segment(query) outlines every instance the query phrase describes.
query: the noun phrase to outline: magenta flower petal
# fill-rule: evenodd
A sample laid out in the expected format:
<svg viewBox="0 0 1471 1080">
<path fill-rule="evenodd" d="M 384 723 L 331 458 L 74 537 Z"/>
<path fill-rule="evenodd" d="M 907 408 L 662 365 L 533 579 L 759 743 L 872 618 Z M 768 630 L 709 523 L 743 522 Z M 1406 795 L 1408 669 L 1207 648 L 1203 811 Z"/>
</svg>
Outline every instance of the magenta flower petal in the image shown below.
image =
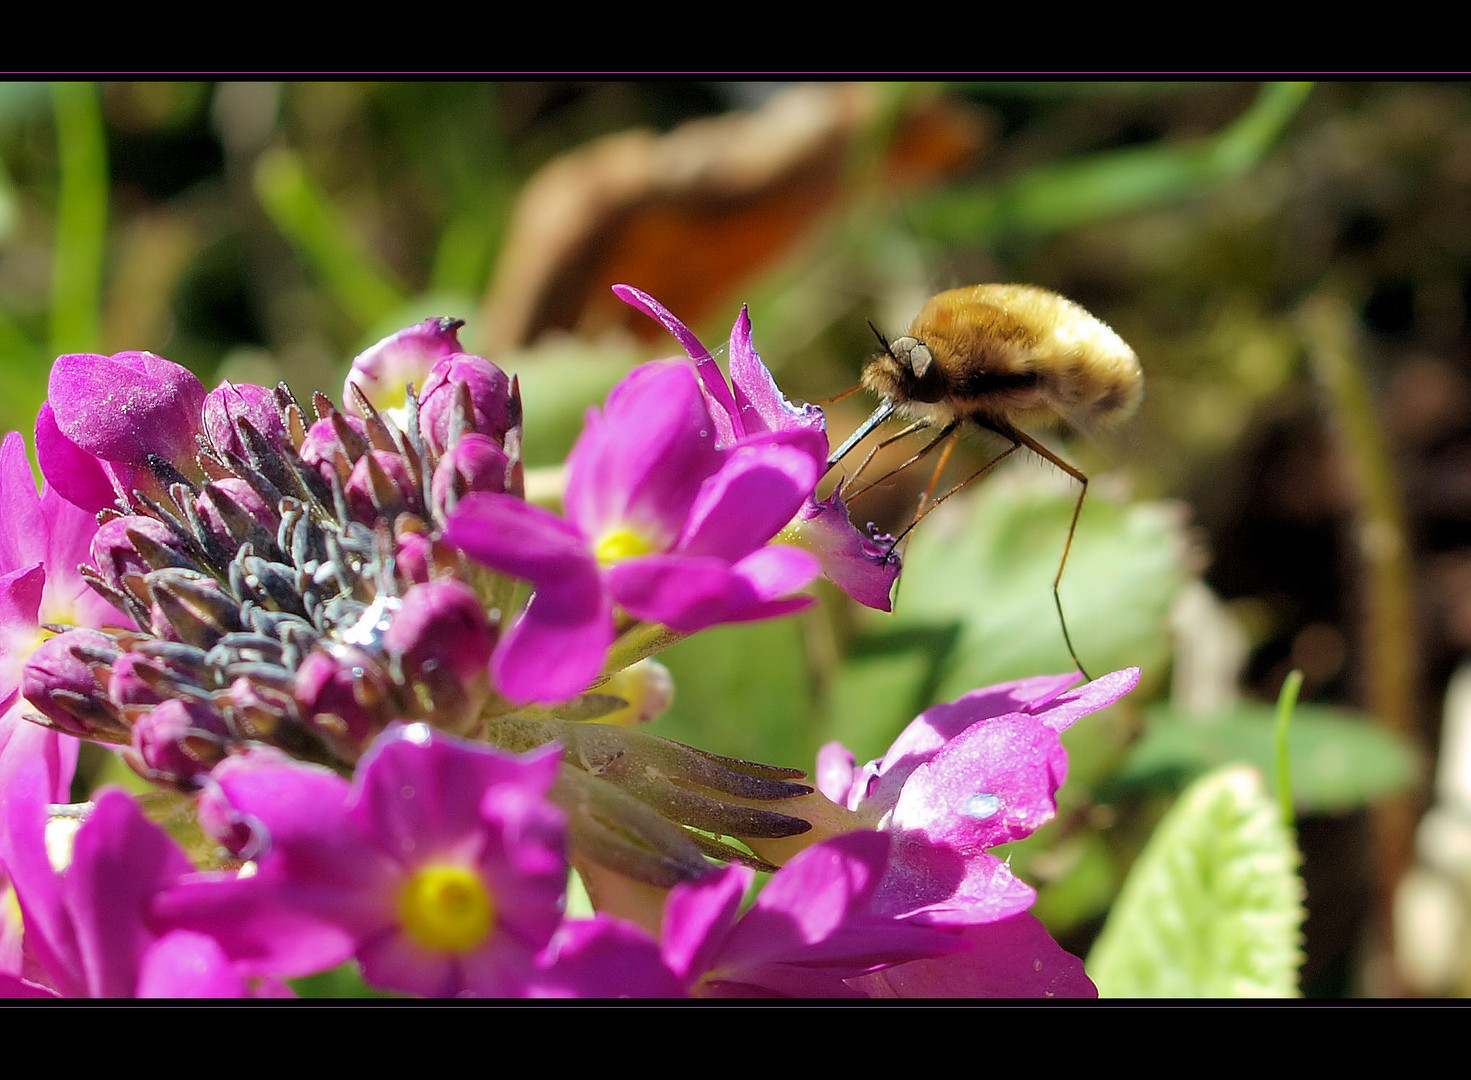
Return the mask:
<svg viewBox="0 0 1471 1080">
<path fill-rule="evenodd" d="M 953 935 L 873 914 L 872 903 L 885 870 L 891 840 L 884 833 L 854 832 L 813 846 L 798 854 L 772 878 L 751 909 L 732 924 L 740 895 L 751 876 L 748 870 L 732 867 L 710 880 L 675 887 L 667 901 L 663 932 L 666 963 L 689 984 L 699 984 L 705 993 L 720 996 L 851 996 L 857 993 L 841 983 L 842 979 L 924 956 L 942 955 L 964 947 Z"/>
<path fill-rule="evenodd" d="M 815 559 L 797 549 L 776 545 L 762 549 L 735 566 L 713 557 L 651 556 L 625 561 L 609 567 L 606 575 L 610 593 L 626 610 L 647 621 L 663 623 L 683 632 L 692 632 L 721 623 L 770 618 L 805 608 L 813 602 L 811 597 L 778 598 L 809 583 L 821 571 Z"/>
<path fill-rule="evenodd" d="M 822 563 L 824 575 L 844 592 L 865 606 L 883 611 L 891 610 L 891 593 L 901 567 L 900 557 L 892 549 L 892 540 L 885 536 L 866 536 L 851 524 L 846 505 L 836 490 L 827 500 L 808 499 L 786 533 L 789 540 L 816 555 Z"/>
<path fill-rule="evenodd" d="M 589 919 L 565 922 L 538 960 L 538 969 L 527 995 L 538 998 L 683 998 L 684 987 L 661 959 L 659 945 L 641 929 L 600 913 Z"/>
<path fill-rule="evenodd" d="M 892 828 L 917 832 L 934 842 L 969 854 L 1024 838 L 1053 818 L 1056 792 L 1066 775 L 1067 760 L 1057 732 L 1027 716 L 1011 715 L 975 724 L 943 747 L 932 759 L 916 768 L 907 779 L 892 813 Z"/>
<path fill-rule="evenodd" d="M 732 935 L 742 899 L 754 878 L 754 872 L 746 867 L 730 866 L 701 880 L 680 886 L 671 893 L 666 903 L 661 934 L 661 948 L 665 961 L 674 973 L 687 984 L 691 984 L 704 972 L 716 966 Z"/>
<path fill-rule="evenodd" d="M 97 354 L 70 354 L 59 357 L 53 365 L 47 394 L 60 432 L 83 450 L 107 460 L 142 466 L 150 453 L 171 461 L 192 459 L 206 392 L 197 378 L 185 368 L 149 352 L 124 352 L 108 357 Z"/>
<path fill-rule="evenodd" d="M 79 447 L 64 435 L 57 426 L 50 402 L 43 402 L 36 422 L 35 437 L 38 463 L 49 484 L 69 502 L 90 513 L 113 506 L 121 490 L 131 485 L 134 467 L 125 465 L 110 465 Z"/>
<path fill-rule="evenodd" d="M 967 928 L 960 934 L 970 947 L 968 951 L 948 956 L 918 960 L 848 981 L 874 998 L 943 998 L 956 999 L 1007 998 L 1096 998 L 1097 989 L 1085 973 L 1082 961 L 1064 951 L 1032 915 L 1019 914 L 1003 920 Z"/>
<path fill-rule="evenodd" d="M 921 834 L 897 832 L 887 874 L 874 904 L 876 910 L 891 916 L 913 919 L 918 924 L 955 927 L 991 922 L 1027 911 L 1036 901 L 1036 890 L 1015 876 L 1006 862 L 988 853 L 963 852 L 926 841 Z"/>
<path fill-rule="evenodd" d="M 603 411 L 589 410 L 586 426 L 568 458 L 568 482 L 564 501 L 567 515 L 596 543 L 607 529 L 633 530 L 649 547 L 666 551 L 680 534 L 689 509 L 706 478 L 717 471 L 723 459 L 716 447 L 716 431 L 693 373 L 684 363 L 656 362 L 638 367 L 612 390 Z"/>
<path fill-rule="evenodd" d="M 539 586 L 596 571 L 596 561 L 588 551 L 586 539 L 576 526 L 544 509 L 510 495 L 494 493 L 472 493 L 459 502 L 445 530 L 446 539 L 474 559 L 498 571 L 527 580 Z"/>
<path fill-rule="evenodd" d="M 764 432 L 805 431 L 814 437 L 811 447 L 815 457 L 825 460 L 828 448 L 824 414 L 820 408 L 812 404 L 794 405 L 786 399 L 754 348 L 751 325 L 747 309 L 744 304 L 731 334 L 729 366 L 742 435 L 749 436 Z"/>
<path fill-rule="evenodd" d="M 173 931 L 163 936 L 148 949 L 142 958 L 136 996 L 140 998 L 175 999 L 231 999 L 251 996 L 246 979 L 230 961 L 216 940 L 209 935 L 188 931 Z"/>
<path fill-rule="evenodd" d="M 492 682 L 502 694 L 515 703 L 556 703 L 577 695 L 598 676 L 614 637 L 611 603 L 597 565 L 577 527 L 551 513 L 510 496 L 476 492 L 463 499 L 452 515 L 446 533 L 447 539 L 477 560 L 497 570 L 531 581 L 537 589 L 521 617 L 502 636 L 491 662 Z"/>
<path fill-rule="evenodd" d="M 732 420 L 739 415 L 734 396 L 710 353 L 684 324 L 655 299 L 642 291 L 627 285 L 615 285 L 612 290 L 625 302 L 643 311 L 663 324 L 682 346 L 693 363 L 703 386 L 718 406 L 714 421 L 719 425 L 720 443 L 725 446 L 736 440 L 737 433 L 732 426 Z"/>
<path fill-rule="evenodd" d="M 684 532 L 673 549 L 678 553 L 691 556 L 714 555 L 734 562 L 767 542 L 786 525 L 816 483 L 819 471 L 811 458 L 798 449 L 781 445 L 745 445 L 734 448 L 720 471 L 706 481 L 690 509 Z"/>
</svg>

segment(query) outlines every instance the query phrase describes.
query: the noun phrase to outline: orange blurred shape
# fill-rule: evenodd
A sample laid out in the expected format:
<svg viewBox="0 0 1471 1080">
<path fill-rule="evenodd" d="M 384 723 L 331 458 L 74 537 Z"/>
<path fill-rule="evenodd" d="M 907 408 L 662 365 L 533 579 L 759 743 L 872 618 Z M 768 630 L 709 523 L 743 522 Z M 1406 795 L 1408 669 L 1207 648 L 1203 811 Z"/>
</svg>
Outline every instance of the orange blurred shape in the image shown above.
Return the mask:
<svg viewBox="0 0 1471 1080">
<path fill-rule="evenodd" d="M 528 181 L 515 207 L 494 279 L 482 306 L 480 322 L 491 354 L 528 344 L 550 329 L 594 336 L 618 325 L 649 341 L 663 335 L 656 324 L 615 299 L 609 287 L 624 281 L 651 293 L 688 323 L 697 324 L 744 279 L 792 248 L 857 185 L 844 183 L 857 144 L 883 124 L 887 88 L 876 84 L 811 84 L 785 88 L 759 109 L 688 122 L 663 136 L 639 129 L 604 137 L 550 162 Z M 875 173 L 885 188 L 908 188 L 935 182 L 970 164 L 988 141 L 989 127 L 980 111 L 959 102 L 939 98 L 908 103 L 892 121 L 893 129 Z"/>
</svg>

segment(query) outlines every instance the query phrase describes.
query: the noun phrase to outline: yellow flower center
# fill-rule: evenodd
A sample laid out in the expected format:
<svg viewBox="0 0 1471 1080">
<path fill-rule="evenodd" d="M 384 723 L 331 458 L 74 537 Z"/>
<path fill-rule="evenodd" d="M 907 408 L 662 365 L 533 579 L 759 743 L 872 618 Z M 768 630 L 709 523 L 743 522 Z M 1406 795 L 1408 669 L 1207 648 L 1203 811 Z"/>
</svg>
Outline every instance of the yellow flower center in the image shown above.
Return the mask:
<svg viewBox="0 0 1471 1080">
<path fill-rule="evenodd" d="M 605 566 L 620 560 L 647 554 L 655 550 L 642 536 L 627 527 L 605 533 L 596 546 L 595 553 L 599 563 Z"/>
<path fill-rule="evenodd" d="M 412 940 L 426 948 L 455 953 L 468 952 L 479 946 L 491 933 L 495 920 L 494 901 L 484 881 L 470 869 L 452 864 L 428 865 L 417 871 L 404 886 L 399 898 L 399 914 L 401 923 Z"/>
</svg>

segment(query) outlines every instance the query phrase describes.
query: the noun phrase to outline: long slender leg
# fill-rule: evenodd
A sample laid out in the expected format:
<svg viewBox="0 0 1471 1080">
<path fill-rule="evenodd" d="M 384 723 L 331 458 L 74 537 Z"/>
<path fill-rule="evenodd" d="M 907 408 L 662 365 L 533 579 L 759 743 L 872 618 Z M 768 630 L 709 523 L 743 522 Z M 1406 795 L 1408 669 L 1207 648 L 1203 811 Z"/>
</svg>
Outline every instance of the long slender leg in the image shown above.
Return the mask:
<svg viewBox="0 0 1471 1080">
<path fill-rule="evenodd" d="M 913 456 L 875 481 L 867 485 L 855 494 L 844 497 L 850 504 L 860 496 L 873 489 L 917 462 L 933 451 L 956 431 L 960 421 L 952 420 L 944 426 L 934 438 Z"/>
<path fill-rule="evenodd" d="M 1023 445 L 1054 465 L 1078 482 L 1080 486 L 1079 493 L 1072 515 L 1062 557 L 1053 584 L 1054 600 L 1065 642 L 1072 660 L 1080 673 L 1091 682 L 1091 677 L 1079 659 L 1072 643 L 1060 597 L 1060 584 L 1069 555 L 1089 482 L 1088 477 L 1032 437 L 1008 424 L 997 424 L 996 429 L 1016 444 Z"/>
<path fill-rule="evenodd" d="M 908 425 L 897 433 L 874 444 L 857 470 L 844 481 L 845 486 L 856 483 L 879 451 L 908 436 L 931 427 L 930 420 L 922 418 Z M 892 472 L 886 475 L 883 480 L 894 474 Z"/>
<path fill-rule="evenodd" d="M 1021 447 L 1020 443 L 1014 441 L 1012 445 L 974 473 L 942 494 L 922 510 L 904 531 L 895 539 L 891 549 L 901 541 L 927 516 L 942 503 L 976 480 L 987 474 L 1002 462 L 1011 456 Z"/>
</svg>

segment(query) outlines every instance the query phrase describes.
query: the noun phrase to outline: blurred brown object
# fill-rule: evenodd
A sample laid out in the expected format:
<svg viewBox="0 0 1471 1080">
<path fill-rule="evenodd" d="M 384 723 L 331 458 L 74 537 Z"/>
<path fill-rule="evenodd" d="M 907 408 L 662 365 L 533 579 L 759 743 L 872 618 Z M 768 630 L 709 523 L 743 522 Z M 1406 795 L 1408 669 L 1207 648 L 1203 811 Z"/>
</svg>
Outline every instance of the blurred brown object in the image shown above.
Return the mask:
<svg viewBox="0 0 1471 1080">
<path fill-rule="evenodd" d="M 638 129 L 605 137 L 550 162 L 528 181 L 514 210 L 494 278 L 482 306 L 481 321 L 491 354 L 525 345 L 552 328 L 593 335 L 619 324 L 650 340 L 661 333 L 656 324 L 616 300 L 609 287 L 624 281 L 651 293 L 687 321 L 696 323 L 743 278 L 793 246 L 843 198 L 846 179 L 865 137 L 882 156 L 870 173 L 885 187 L 915 187 L 952 174 L 975 159 L 989 141 L 990 127 L 979 110 L 950 99 L 910 100 L 891 118 L 892 89 L 879 84 L 803 84 L 778 91 L 761 109 L 687 122 L 664 136 Z M 878 141 L 885 123 L 893 126 L 886 145 Z"/>
</svg>

